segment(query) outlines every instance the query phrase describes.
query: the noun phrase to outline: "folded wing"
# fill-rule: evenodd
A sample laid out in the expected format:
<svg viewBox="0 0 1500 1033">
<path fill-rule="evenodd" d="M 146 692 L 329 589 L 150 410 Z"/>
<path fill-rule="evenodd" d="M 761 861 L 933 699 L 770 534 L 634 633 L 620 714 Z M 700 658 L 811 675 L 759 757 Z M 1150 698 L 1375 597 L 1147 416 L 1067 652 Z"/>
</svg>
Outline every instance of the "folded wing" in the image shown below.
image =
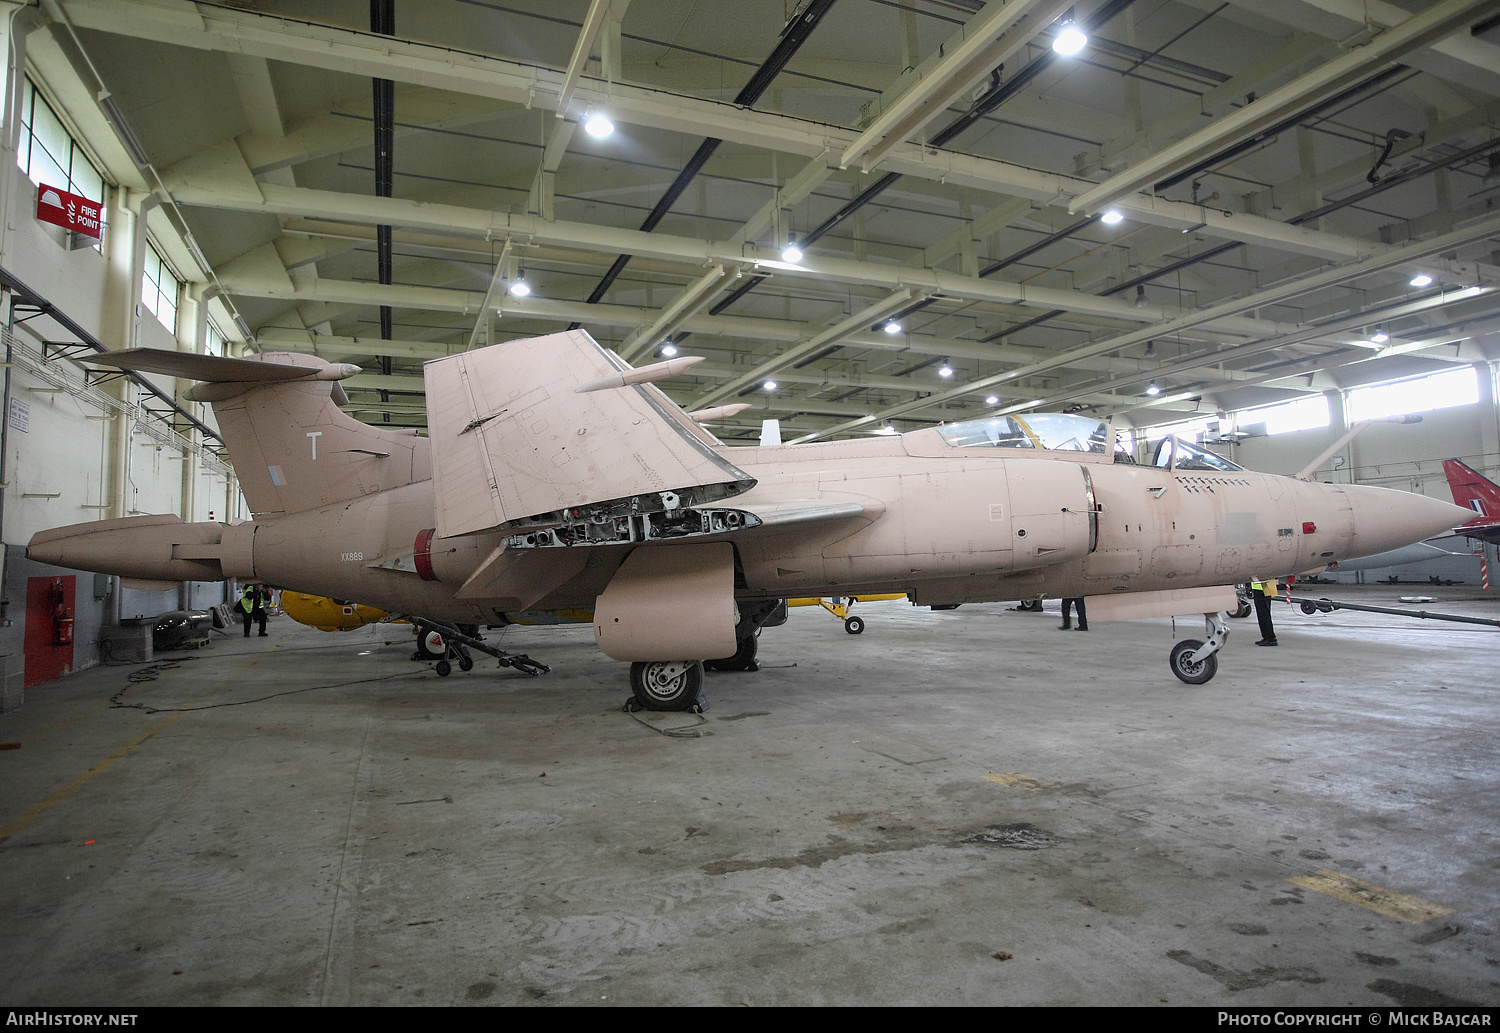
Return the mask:
<svg viewBox="0 0 1500 1033">
<path fill-rule="evenodd" d="M 670 511 L 730 497 L 752 487 L 755 480 L 722 457 L 692 420 L 651 385 L 643 384 L 579 393 L 575 388 L 631 368 L 602 348 L 584 331 L 567 332 L 514 341 L 426 363 L 425 372 L 429 424 L 433 453 L 437 532 L 445 537 L 499 528 L 545 527 L 585 519 Z"/>
</svg>

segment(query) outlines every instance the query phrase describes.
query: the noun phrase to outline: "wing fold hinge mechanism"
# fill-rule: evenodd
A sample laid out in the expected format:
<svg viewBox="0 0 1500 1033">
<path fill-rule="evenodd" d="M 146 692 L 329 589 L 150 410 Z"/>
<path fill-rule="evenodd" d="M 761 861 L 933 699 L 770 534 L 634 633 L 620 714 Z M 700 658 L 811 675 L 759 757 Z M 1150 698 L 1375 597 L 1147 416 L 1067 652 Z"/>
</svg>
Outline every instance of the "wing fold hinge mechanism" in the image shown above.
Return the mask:
<svg viewBox="0 0 1500 1033">
<path fill-rule="evenodd" d="M 763 522 L 752 513 L 737 509 L 676 507 L 658 512 L 618 512 L 606 507 L 589 507 L 569 510 L 565 521 L 557 525 L 510 536 L 505 544 L 511 549 L 636 544 L 652 541 L 664 542 L 706 537 L 744 530 L 758 526 Z"/>
</svg>

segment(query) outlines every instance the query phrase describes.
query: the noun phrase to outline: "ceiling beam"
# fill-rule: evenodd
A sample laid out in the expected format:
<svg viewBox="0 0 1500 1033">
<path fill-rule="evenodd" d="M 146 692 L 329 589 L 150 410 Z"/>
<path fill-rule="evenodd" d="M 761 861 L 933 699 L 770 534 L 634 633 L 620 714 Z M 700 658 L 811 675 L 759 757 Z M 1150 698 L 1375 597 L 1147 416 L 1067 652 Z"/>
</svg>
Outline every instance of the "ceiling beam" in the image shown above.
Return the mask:
<svg viewBox="0 0 1500 1033">
<path fill-rule="evenodd" d="M 1372 41 L 1322 65 L 1311 72 L 1232 113 L 1070 200 L 1069 212 L 1093 214 L 1160 181 L 1324 101 L 1393 64 L 1407 54 L 1453 34 L 1489 10 L 1500 8 L 1496 0 L 1443 0 L 1416 16 L 1376 36 Z"/>
<path fill-rule="evenodd" d="M 959 30 L 963 40 L 955 46 L 939 51 L 929 67 L 918 67 L 911 85 L 888 103 L 858 137 L 846 145 L 839 156 L 840 169 L 858 163 L 867 172 L 877 166 L 893 149 L 919 133 L 930 122 L 944 113 L 948 107 L 1022 50 L 1072 4 L 1073 0 L 1011 0 L 989 4 Z"/>
<path fill-rule="evenodd" d="M 354 30 L 295 22 L 276 16 L 230 8 L 163 5 L 153 0 L 58 0 L 79 27 L 193 48 L 248 53 L 336 72 L 415 83 L 555 111 L 563 72 L 536 65 Z M 580 100 L 607 106 L 616 120 L 662 130 L 709 137 L 809 157 L 842 150 L 857 138 L 857 132 L 806 119 L 584 76 L 576 90 Z M 1379 243 L 1226 210 L 1212 212 L 1198 205 L 1135 194 L 1118 205 L 1128 216 L 1138 221 L 1332 259 L 1363 258 L 1386 250 Z M 1089 181 L 975 155 L 904 143 L 890 151 L 883 167 L 893 173 L 1063 205 L 1094 187 Z"/>
</svg>

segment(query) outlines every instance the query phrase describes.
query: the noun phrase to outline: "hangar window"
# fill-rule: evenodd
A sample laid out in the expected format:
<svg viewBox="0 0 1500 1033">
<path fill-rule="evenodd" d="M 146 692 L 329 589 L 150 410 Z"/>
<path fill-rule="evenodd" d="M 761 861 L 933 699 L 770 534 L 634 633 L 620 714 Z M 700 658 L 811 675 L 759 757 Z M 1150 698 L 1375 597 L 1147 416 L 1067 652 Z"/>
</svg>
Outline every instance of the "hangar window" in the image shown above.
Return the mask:
<svg viewBox="0 0 1500 1033">
<path fill-rule="evenodd" d="M 1352 389 L 1348 395 L 1348 419 L 1353 422 L 1382 418 L 1388 416 L 1417 413 L 1479 402 L 1478 376 L 1474 367 L 1466 366 L 1454 370 L 1370 387 Z"/>
<path fill-rule="evenodd" d="M 207 322 L 205 348 L 207 354 L 215 356 L 224 356 L 226 339 L 217 329 L 212 322 Z"/>
<path fill-rule="evenodd" d="M 1210 424 L 1216 417 L 1202 417 L 1196 419 L 1148 428 L 1144 435 L 1146 442 L 1156 442 L 1169 436 L 1174 436 L 1182 440 L 1197 441 L 1208 429 Z"/>
<path fill-rule="evenodd" d="M 1266 435 L 1275 435 L 1303 430 L 1327 427 L 1330 423 L 1329 404 L 1325 395 L 1315 395 L 1287 403 L 1241 411 L 1236 418 L 1236 427 L 1242 428 L 1264 423 Z"/>
<path fill-rule="evenodd" d="M 148 244 L 145 259 L 145 269 L 142 281 L 142 302 L 168 330 L 176 331 L 178 299 L 182 285 L 167 266 L 154 246 Z"/>
<path fill-rule="evenodd" d="M 73 138 L 52 108 L 27 77 L 23 82 L 20 123 L 16 153 L 18 166 L 38 186 L 46 184 L 103 204 L 104 179 Z"/>
</svg>

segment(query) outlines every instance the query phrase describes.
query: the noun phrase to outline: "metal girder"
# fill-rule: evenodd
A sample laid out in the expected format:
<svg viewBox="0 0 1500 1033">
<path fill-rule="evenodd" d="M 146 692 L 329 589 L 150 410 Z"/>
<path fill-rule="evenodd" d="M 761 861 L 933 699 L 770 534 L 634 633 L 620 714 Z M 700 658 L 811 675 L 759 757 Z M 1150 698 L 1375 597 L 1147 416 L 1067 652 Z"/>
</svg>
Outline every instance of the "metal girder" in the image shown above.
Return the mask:
<svg viewBox="0 0 1500 1033">
<path fill-rule="evenodd" d="M 564 118 L 574 89 L 588 59 L 596 37 L 603 26 L 610 9 L 612 0 L 593 0 L 586 14 L 559 90 L 555 114 L 559 118 Z"/>
<path fill-rule="evenodd" d="M 816 353 L 820 349 L 867 327 L 913 300 L 917 293 L 909 289 L 899 290 L 774 357 L 760 364 L 749 372 L 695 399 L 690 407 L 695 409 L 708 407 L 773 374 L 778 370 Z"/>
<path fill-rule="evenodd" d="M 1222 317 L 1268 305 L 1461 246 L 1500 232 L 1500 216 L 1461 230 L 1392 252 L 1379 258 L 1332 270 L 1275 288 L 1199 310 L 1144 331 L 1135 331 L 1061 352 L 1044 359 L 932 396 L 932 403 L 1066 366 L 1078 360 L 1108 353 L 1183 329 L 1214 323 Z M 827 433 L 841 432 L 896 415 L 914 406 L 905 406 L 797 439 L 802 442 Z M 1278 334 L 1274 348 L 1296 340 L 1306 340 L 1331 332 L 1329 327 L 1319 327 L 1304 336 L 1297 337 L 1304 329 L 1298 328 L 1287 334 Z M 1379 317 L 1359 317 L 1366 322 Z"/>
<path fill-rule="evenodd" d="M 719 264 L 713 267 L 698 280 L 689 285 L 658 314 L 651 324 L 632 336 L 621 349 L 621 357 L 631 362 L 676 330 L 708 304 L 724 285 L 739 277 L 739 267 Z"/>
<path fill-rule="evenodd" d="M 1345 19 L 1356 25 L 1370 25 L 1391 26 L 1400 25 L 1412 17 L 1411 13 L 1385 0 L 1299 0 L 1309 6 Z M 1500 73 L 1500 49 L 1464 34 L 1441 40 L 1431 45 L 1431 50 L 1493 74 Z M 1261 0 L 1230 0 L 1238 4 L 1259 12 L 1265 10 Z"/>
<path fill-rule="evenodd" d="M 563 72 L 534 65 L 358 31 L 308 24 L 243 10 L 182 4 L 169 6 L 153 0 L 60 0 L 72 21 L 83 28 L 193 48 L 247 53 L 337 72 L 409 82 L 555 111 Z M 858 136 L 854 131 L 788 115 L 739 108 L 732 104 L 674 95 L 662 90 L 583 77 L 575 91 L 580 99 L 607 105 L 617 120 L 810 157 L 842 150 Z M 1298 227 L 1244 213 L 1210 212 L 1198 205 L 1137 195 L 1118 205 L 1137 221 L 1179 229 L 1194 227 L 1203 234 L 1332 259 L 1362 258 L 1384 251 L 1383 245 L 1344 235 Z M 904 143 L 890 151 L 883 166 L 890 172 L 1062 205 L 1094 187 L 1088 180 L 1035 170 L 994 159 Z"/>
<path fill-rule="evenodd" d="M 1369 326 L 1372 318 L 1370 314 L 1360 314 L 1333 323 L 1268 340 L 1233 346 L 1163 364 L 1148 372 L 1082 385 L 1098 389 L 1127 387 L 1144 382 L 1192 372 L 1202 365 L 1222 361 L 1226 358 L 1246 358 L 1305 342 L 1320 334 L 1334 333 Z M 1386 319 L 1432 310 L 1453 303 L 1452 299 L 1439 296 L 1411 303 L 1382 313 Z M 1059 395 L 1044 400 L 1044 404 L 1058 400 Z M 1432 347 L 1430 341 L 1421 347 Z"/>
<path fill-rule="evenodd" d="M 477 315 L 474 327 L 469 336 L 467 348 L 473 349 L 486 329 L 490 312 L 495 298 L 505 290 L 503 273 L 511 251 L 511 241 L 507 238 L 498 257 L 487 289 Z M 485 344 L 495 343 L 486 339 Z"/>
<path fill-rule="evenodd" d="M 1353 50 L 1236 111 L 1070 200 L 1068 211 L 1094 213 L 1189 166 L 1326 99 L 1399 60 L 1403 56 L 1458 31 L 1489 10 L 1500 9 L 1500 0 L 1443 0 L 1422 13 L 1386 31 L 1364 46 Z"/>
<path fill-rule="evenodd" d="M 1160 323 L 1171 314 L 1160 306 L 1135 307 L 1131 300 L 1000 280 L 969 277 L 942 270 L 908 268 L 858 260 L 811 256 L 794 265 L 763 253 L 753 246 L 731 247 L 726 244 L 588 224 L 545 220 L 529 215 L 258 183 L 255 200 L 245 191 L 211 184 L 205 170 L 193 178 L 165 175 L 170 190 L 180 204 L 258 212 L 293 217 L 317 217 L 366 224 L 387 224 L 493 240 L 509 238 L 591 251 L 641 255 L 680 261 L 696 267 L 719 263 L 748 265 L 758 274 L 847 283 L 894 290 L 908 287 L 925 294 L 1118 319 L 1128 323 Z M 1228 314 L 1212 318 L 1221 331 L 1263 336 L 1266 323 Z M 580 320 L 596 320 L 591 308 Z"/>
<path fill-rule="evenodd" d="M 917 69 L 916 81 L 891 101 L 857 138 L 844 147 L 839 160 L 840 169 L 859 162 L 866 172 L 878 165 L 890 151 L 913 136 L 999 66 L 1023 49 L 1072 4 L 1072 0 L 1012 0 L 988 5 L 961 29 L 962 42 L 943 53 L 930 67 Z"/>
</svg>

